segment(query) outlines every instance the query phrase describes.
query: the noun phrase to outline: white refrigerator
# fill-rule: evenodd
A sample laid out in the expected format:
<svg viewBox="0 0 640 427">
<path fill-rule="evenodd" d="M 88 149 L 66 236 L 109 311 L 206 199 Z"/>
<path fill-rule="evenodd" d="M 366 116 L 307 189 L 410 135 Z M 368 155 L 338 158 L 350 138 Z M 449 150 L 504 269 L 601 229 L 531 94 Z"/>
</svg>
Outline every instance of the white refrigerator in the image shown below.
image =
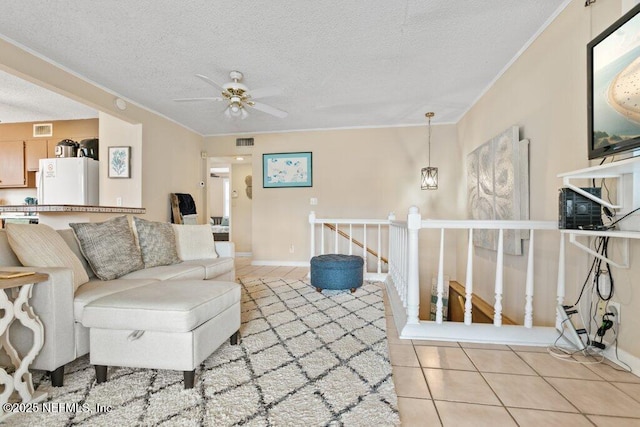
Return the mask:
<svg viewBox="0 0 640 427">
<path fill-rule="evenodd" d="M 42 205 L 99 205 L 99 162 L 91 158 L 85 157 L 67 157 L 65 158 L 53 158 L 41 159 L 39 163 L 39 172 L 37 182 L 37 191 L 38 203 Z"/>
</svg>

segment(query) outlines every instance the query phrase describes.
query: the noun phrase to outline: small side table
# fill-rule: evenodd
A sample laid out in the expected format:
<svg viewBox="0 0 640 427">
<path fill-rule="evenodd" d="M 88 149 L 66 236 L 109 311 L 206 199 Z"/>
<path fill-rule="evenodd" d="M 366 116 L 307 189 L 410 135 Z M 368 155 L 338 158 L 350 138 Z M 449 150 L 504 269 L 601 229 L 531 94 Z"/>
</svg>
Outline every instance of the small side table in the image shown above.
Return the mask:
<svg viewBox="0 0 640 427">
<path fill-rule="evenodd" d="M 4 310 L 4 316 L 0 317 L 0 345 L 8 355 L 15 370 L 11 376 L 4 368 L 0 367 L 0 384 L 4 386 L 4 390 L 0 395 L 0 405 L 14 400 L 23 403 L 40 401 L 46 399 L 46 393 L 34 391 L 32 376 L 28 369 L 31 364 L 42 348 L 44 339 L 44 329 L 42 323 L 29 304 L 33 285 L 48 280 L 48 274 L 37 273 L 8 279 L 0 279 L 0 310 Z M 33 332 L 33 345 L 22 359 L 10 341 L 9 332 L 10 327 L 16 319 L 24 326 Z M 0 420 L 11 414 L 2 412 L 0 414 Z M 15 390 L 19 396 L 11 399 Z M 4 292 L 7 288 L 10 292 Z"/>
</svg>

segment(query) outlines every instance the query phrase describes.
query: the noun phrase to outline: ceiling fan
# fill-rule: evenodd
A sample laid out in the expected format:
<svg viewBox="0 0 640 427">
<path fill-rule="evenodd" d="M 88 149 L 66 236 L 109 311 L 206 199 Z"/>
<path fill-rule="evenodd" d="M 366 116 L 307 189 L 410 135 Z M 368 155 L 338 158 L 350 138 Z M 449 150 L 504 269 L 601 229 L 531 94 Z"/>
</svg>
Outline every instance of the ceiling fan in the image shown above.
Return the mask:
<svg viewBox="0 0 640 427">
<path fill-rule="evenodd" d="M 241 82 L 243 75 L 240 71 L 231 71 L 229 75 L 232 81 L 221 85 L 217 83 L 208 77 L 200 74 L 196 74 L 197 77 L 220 91 L 221 96 L 215 97 L 183 98 L 173 100 L 177 102 L 206 101 L 226 101 L 228 105 L 224 112 L 225 117 L 230 118 L 237 118 L 244 119 L 248 116 L 247 107 L 255 109 L 279 118 L 284 118 L 288 116 L 287 112 L 253 100 L 271 96 L 278 95 L 282 92 L 279 88 L 271 87 L 251 90 Z"/>
</svg>

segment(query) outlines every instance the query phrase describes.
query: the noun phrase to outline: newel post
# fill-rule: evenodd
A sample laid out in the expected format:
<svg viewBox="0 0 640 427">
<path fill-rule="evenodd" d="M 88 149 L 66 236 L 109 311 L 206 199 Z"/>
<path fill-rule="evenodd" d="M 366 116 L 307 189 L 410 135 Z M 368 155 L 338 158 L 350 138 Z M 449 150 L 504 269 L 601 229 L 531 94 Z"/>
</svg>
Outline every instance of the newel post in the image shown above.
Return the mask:
<svg viewBox="0 0 640 427">
<path fill-rule="evenodd" d="M 419 304 L 420 300 L 419 277 L 419 230 L 421 227 L 421 216 L 419 210 L 416 206 L 410 207 L 407 221 L 408 235 L 408 282 L 407 305 L 407 324 L 419 324 Z"/>
<path fill-rule="evenodd" d="M 315 252 L 315 225 L 316 215 L 314 211 L 311 211 L 309 215 L 310 230 L 310 255 L 309 259 L 310 259 L 314 256 Z"/>
</svg>

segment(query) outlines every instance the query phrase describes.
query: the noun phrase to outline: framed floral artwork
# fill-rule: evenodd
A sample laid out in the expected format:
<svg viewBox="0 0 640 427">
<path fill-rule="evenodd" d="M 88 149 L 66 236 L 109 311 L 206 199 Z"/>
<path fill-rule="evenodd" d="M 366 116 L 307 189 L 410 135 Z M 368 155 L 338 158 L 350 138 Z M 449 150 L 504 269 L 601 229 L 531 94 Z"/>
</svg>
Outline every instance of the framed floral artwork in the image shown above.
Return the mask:
<svg viewBox="0 0 640 427">
<path fill-rule="evenodd" d="M 130 146 L 113 146 L 108 148 L 108 178 L 131 178 L 131 164 L 130 160 L 131 150 Z"/>
<path fill-rule="evenodd" d="M 312 187 L 312 152 L 298 152 L 296 153 L 281 153 L 263 154 L 263 188 L 302 187 Z"/>
</svg>

